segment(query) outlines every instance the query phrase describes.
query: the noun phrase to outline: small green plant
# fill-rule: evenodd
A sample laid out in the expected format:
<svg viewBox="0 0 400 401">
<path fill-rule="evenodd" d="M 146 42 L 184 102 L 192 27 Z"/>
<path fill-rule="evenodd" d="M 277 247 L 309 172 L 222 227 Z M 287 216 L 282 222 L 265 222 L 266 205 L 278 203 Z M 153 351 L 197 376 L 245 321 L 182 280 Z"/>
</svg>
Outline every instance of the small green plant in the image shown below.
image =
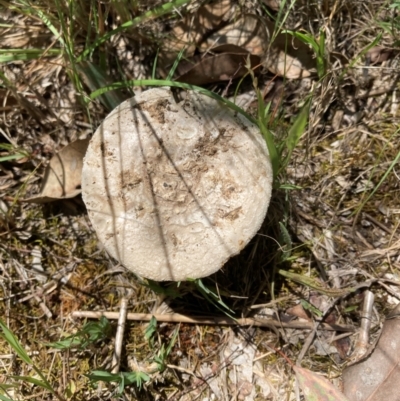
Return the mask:
<svg viewBox="0 0 400 401">
<path fill-rule="evenodd" d="M 399 10 L 400 12 L 400 1 L 394 0 L 387 6 L 392 12 L 392 17 L 390 21 L 377 21 L 378 25 L 392 36 L 395 40 L 393 46 L 395 47 L 399 46 L 399 42 L 400 18 Z"/>
<path fill-rule="evenodd" d="M 7 389 L 14 387 L 20 382 L 29 383 L 37 386 L 49 391 L 54 397 L 62 401 L 65 401 L 65 398 L 55 390 L 38 367 L 34 363 L 17 338 L 7 326 L 0 319 L 0 337 L 5 340 L 23 362 L 31 367 L 37 376 L 38 377 L 28 376 L 20 376 L 14 375 L 9 377 L 16 381 L 12 384 L 6 383 L 0 385 L 0 390 L 7 394 Z M 11 399 L 0 394 L 0 399 L 6 401 L 11 401 Z"/>
<path fill-rule="evenodd" d="M 283 31 L 283 32 L 291 35 L 300 40 L 304 43 L 309 45 L 313 50 L 316 56 L 317 71 L 319 79 L 321 79 L 325 76 L 327 71 L 326 66 L 326 58 L 325 33 L 322 28 L 320 31 L 319 39 L 314 38 L 310 33 L 303 33 L 295 31 L 287 30 Z"/>
<path fill-rule="evenodd" d="M 157 321 L 153 315 L 145 331 L 145 338 L 149 343 L 151 347 L 154 347 L 154 336 L 157 330 Z"/>
<path fill-rule="evenodd" d="M 67 337 L 65 339 L 55 342 L 51 343 L 47 343 L 46 346 L 62 350 L 73 348 L 77 348 L 84 351 L 87 347 L 91 344 L 104 340 L 110 336 L 112 328 L 110 323 L 108 319 L 102 316 L 99 322 L 92 322 L 86 323 L 82 329 L 75 334 Z"/>
<path fill-rule="evenodd" d="M 124 393 L 124 388 L 127 386 L 134 385 L 140 389 L 144 383 L 150 380 L 150 376 L 145 373 L 140 371 L 136 372 L 127 372 L 113 373 L 106 371 L 99 370 L 95 370 L 90 374 L 86 375 L 92 383 L 102 382 L 113 383 L 117 383 L 118 385 L 117 393 L 120 395 Z"/>
<path fill-rule="evenodd" d="M 105 382 L 118 384 L 117 394 L 122 395 L 126 386 L 135 385 L 140 390 L 144 383 L 150 381 L 151 377 L 150 375 L 157 372 L 163 372 L 168 367 L 167 362 L 168 357 L 176 341 L 179 331 L 179 325 L 173 333 L 168 345 L 162 344 L 160 348 L 153 357 L 149 359 L 146 365 L 146 369 L 129 372 L 112 373 L 104 370 L 93 370 L 90 374 L 86 375 L 92 383 Z M 157 333 L 157 321 L 153 315 L 145 331 L 145 339 L 149 342 L 150 348 L 155 349 L 155 337 Z"/>
<path fill-rule="evenodd" d="M 175 330 L 167 347 L 165 347 L 165 344 L 162 344 L 160 349 L 157 354 L 153 359 L 153 361 L 157 366 L 157 368 L 159 372 L 163 372 L 167 367 L 167 359 L 176 341 L 179 331 L 179 325 Z"/>
</svg>

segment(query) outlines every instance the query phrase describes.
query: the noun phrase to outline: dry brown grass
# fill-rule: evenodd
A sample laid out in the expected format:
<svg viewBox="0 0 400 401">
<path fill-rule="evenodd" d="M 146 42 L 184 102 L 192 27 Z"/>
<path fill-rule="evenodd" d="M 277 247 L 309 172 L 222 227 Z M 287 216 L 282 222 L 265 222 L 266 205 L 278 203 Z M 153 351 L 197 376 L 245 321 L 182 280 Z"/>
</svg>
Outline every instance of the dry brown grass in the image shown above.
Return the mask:
<svg viewBox="0 0 400 401">
<path fill-rule="evenodd" d="M 290 322 L 300 311 L 292 309 L 302 298 L 324 311 L 334 300 L 307 287 L 281 279 L 276 270 L 282 269 L 319 278 L 332 288 L 353 286 L 369 278 L 398 280 L 400 264 L 399 207 L 400 180 L 395 168 L 377 189 L 380 180 L 397 156 L 400 148 L 398 104 L 398 57 L 394 56 L 382 63 L 366 65 L 365 49 L 383 32 L 379 46 L 396 47 L 398 31 L 384 32 L 379 24 L 393 22 L 397 11 L 389 10 L 387 1 L 366 2 L 338 0 L 321 2 L 297 1 L 285 25 L 289 29 L 304 30 L 316 36 L 325 28 L 328 57 L 328 74 L 317 84 L 315 78 L 284 82 L 282 105 L 271 124 L 278 134 L 290 125 L 299 108 L 299 101 L 314 83 L 315 89 L 308 131 L 295 151 L 283 182 L 302 188 L 287 192 L 281 189 L 275 192 L 268 216 L 260 233 L 240 255 L 230 260 L 220 272 L 204 280 L 239 317 L 279 316 L 282 322 Z M 112 322 L 113 336 L 83 350 L 56 351 L 42 345 L 79 331 L 84 323 L 70 316 L 75 310 L 118 311 L 121 297 L 127 296 L 131 313 L 181 313 L 194 317 L 200 315 L 221 316 L 221 312 L 200 293 L 194 283 L 162 284 L 162 289 L 178 292 L 177 298 L 155 292 L 110 259 L 98 244 L 80 198 L 43 206 L 23 203 L 21 199 L 37 192 L 45 164 L 54 153 L 69 142 L 90 135 L 107 113 L 101 103 L 87 100 L 88 89 L 82 85 L 72 58 L 81 53 L 85 45 L 116 26 L 155 7 L 160 2 L 136 2 L 132 8 L 125 3 L 76 2 L 73 17 L 65 3 L 48 1 L 33 2 L 31 8 L 40 9 L 53 18 L 51 22 L 70 39 L 73 52 L 1 64 L 0 109 L 0 141 L 22 148 L 30 154 L 29 160 L 0 162 L 0 244 L 0 316 L 15 334 L 57 391 L 70 400 L 108 399 L 115 395 L 115 385 L 104 384 L 96 388 L 85 375 L 96 369 L 110 370 L 116 324 Z M 128 321 L 125 334 L 120 371 L 150 370 L 151 360 L 163 344 L 168 345 L 175 328 L 179 329 L 178 338 L 167 360 L 168 369 L 151 375 L 151 380 L 140 389 L 128 386 L 121 400 L 186 400 L 203 399 L 219 392 L 221 399 L 245 399 L 244 383 L 235 381 L 241 367 L 234 362 L 238 355 L 232 346 L 238 340 L 244 350 L 254 349 L 254 371 L 257 378 L 255 399 L 296 400 L 296 386 L 289 366 L 274 350 L 279 349 L 295 361 L 305 345 L 309 331 L 291 328 L 232 327 L 213 325 L 160 323 L 153 348 L 144 338 L 146 323 Z M 179 13 L 173 13 L 114 36 L 93 53 L 92 60 L 106 68 L 112 80 L 149 78 L 161 35 L 181 18 Z M 19 1 L 2 1 L 0 13 L 1 48 L 27 48 L 60 49 L 59 43 L 37 16 L 29 15 L 26 7 L 10 8 Z M 334 342 L 334 334 L 322 329 L 318 334 L 319 345 L 313 342 L 303 357 L 304 366 L 337 380 L 356 339 L 354 334 Z M 361 290 L 336 303 L 326 322 L 359 326 L 359 310 L 363 295 Z M 12 382 L 11 375 L 33 375 L 32 369 L 14 356 L 8 344 L 0 338 L 0 384 Z M 397 286 L 378 280 L 372 287 L 376 295 L 376 316 L 381 318 L 399 297 Z M 9 392 L 13 399 L 49 399 L 46 391 L 22 381 Z M 284 222 L 292 238 L 292 253 L 290 259 L 283 261 L 279 243 L 284 244 L 278 222 Z M 243 11 L 262 10 L 261 2 L 240 2 Z M 327 356 L 320 350 L 331 343 L 339 350 Z M 269 395 L 263 395 L 262 384 L 269 388 Z M 267 75 L 261 81 L 269 82 L 271 77 Z"/>
</svg>

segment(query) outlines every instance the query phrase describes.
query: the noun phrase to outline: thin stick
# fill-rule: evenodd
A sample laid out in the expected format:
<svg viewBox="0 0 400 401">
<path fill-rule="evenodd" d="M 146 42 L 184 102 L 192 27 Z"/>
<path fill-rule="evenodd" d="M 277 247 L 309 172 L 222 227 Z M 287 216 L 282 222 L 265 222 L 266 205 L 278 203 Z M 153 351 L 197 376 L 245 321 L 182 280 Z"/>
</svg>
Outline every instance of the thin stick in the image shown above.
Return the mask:
<svg viewBox="0 0 400 401">
<path fill-rule="evenodd" d="M 292 322 L 286 323 L 271 319 L 244 318 L 235 320 L 228 317 L 212 317 L 208 316 L 200 317 L 190 317 L 176 313 L 167 315 L 162 314 L 127 313 L 126 320 L 143 321 L 149 321 L 154 316 L 158 322 L 181 323 L 201 324 L 210 325 L 249 326 L 268 327 L 273 329 L 280 328 L 304 329 L 313 330 L 316 323 L 308 322 Z M 72 317 L 77 318 L 86 318 L 99 319 L 103 316 L 110 320 L 119 318 L 119 312 L 103 312 L 81 311 L 76 311 L 72 313 Z M 354 326 L 334 324 L 320 323 L 319 328 L 323 330 L 347 332 L 353 332 L 357 329 Z"/>
<path fill-rule="evenodd" d="M 118 373 L 119 371 L 122 349 L 124 335 L 126 319 L 127 319 L 127 313 L 128 301 L 126 297 L 121 298 L 121 303 L 120 310 L 118 316 L 118 323 L 115 341 L 115 346 L 112 363 L 113 368 L 112 369 L 112 373 Z"/>
<path fill-rule="evenodd" d="M 372 316 L 374 301 L 374 295 L 371 291 L 367 290 L 365 293 L 364 298 L 363 309 L 361 315 L 361 323 L 358 340 L 356 343 L 355 348 L 359 354 L 363 354 L 366 352 L 369 346 L 369 342 L 370 332 L 372 320 Z"/>
</svg>

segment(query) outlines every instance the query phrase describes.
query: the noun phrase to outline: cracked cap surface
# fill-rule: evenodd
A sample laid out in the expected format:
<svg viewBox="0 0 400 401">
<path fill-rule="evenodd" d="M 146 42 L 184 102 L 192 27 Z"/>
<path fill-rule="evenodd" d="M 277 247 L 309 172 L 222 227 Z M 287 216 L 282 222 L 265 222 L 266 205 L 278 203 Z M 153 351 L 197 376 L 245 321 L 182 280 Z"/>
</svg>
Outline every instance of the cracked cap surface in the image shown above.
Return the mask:
<svg viewBox="0 0 400 401">
<path fill-rule="evenodd" d="M 183 94 L 184 101 L 177 103 L 168 87 L 148 90 L 124 102 L 110 113 L 94 134 L 84 160 L 82 179 L 82 193 L 93 227 L 107 251 L 127 268 L 140 276 L 159 281 L 168 280 L 178 281 L 205 277 L 219 270 L 229 258 L 242 250 L 259 229 L 265 217 L 270 200 L 273 173 L 266 145 L 257 127 L 222 104 L 204 95 L 189 91 Z"/>
</svg>

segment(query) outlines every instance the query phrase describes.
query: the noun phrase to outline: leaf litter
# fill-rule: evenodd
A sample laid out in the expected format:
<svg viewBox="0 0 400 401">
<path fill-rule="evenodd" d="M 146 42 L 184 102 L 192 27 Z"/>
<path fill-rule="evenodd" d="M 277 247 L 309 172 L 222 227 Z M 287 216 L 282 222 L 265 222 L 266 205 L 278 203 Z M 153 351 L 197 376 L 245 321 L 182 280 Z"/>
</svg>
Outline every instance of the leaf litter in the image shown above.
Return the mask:
<svg viewBox="0 0 400 401">
<path fill-rule="evenodd" d="M 37 196 L 24 199 L 25 202 L 41 203 L 45 203 L 57 200 L 72 198 L 81 193 L 81 178 L 83 162 L 83 158 L 87 149 L 89 143 L 89 139 L 83 139 L 74 141 L 62 149 L 55 155 L 51 159 L 45 171 L 40 192 Z"/>
<path fill-rule="evenodd" d="M 400 341 L 399 337 L 400 323 L 399 315 L 400 311 L 400 306 L 398 306 L 389 313 L 383 325 L 382 331 L 376 343 L 371 345 L 371 350 L 358 362 L 346 368 L 343 372 L 343 380 L 344 392 L 350 401 L 370 401 L 385 400 L 392 401 L 399 399 L 398 386 L 400 378 Z"/>
</svg>

